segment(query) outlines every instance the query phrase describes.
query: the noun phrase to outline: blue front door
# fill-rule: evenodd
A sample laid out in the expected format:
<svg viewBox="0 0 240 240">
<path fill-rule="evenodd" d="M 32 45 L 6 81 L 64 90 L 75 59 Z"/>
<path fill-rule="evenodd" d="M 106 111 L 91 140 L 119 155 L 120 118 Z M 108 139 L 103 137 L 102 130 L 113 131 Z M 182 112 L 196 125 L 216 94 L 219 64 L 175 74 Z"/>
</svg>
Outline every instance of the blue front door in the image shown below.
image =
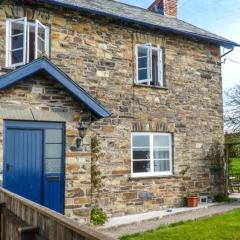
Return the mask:
<svg viewBox="0 0 240 240">
<path fill-rule="evenodd" d="M 3 186 L 7 189 L 39 204 L 41 204 L 58 212 L 63 213 L 64 198 L 64 165 L 63 161 L 64 157 L 64 125 L 60 123 L 30 122 L 16 121 L 5 121 L 4 142 L 4 156 L 3 179 Z"/>
</svg>

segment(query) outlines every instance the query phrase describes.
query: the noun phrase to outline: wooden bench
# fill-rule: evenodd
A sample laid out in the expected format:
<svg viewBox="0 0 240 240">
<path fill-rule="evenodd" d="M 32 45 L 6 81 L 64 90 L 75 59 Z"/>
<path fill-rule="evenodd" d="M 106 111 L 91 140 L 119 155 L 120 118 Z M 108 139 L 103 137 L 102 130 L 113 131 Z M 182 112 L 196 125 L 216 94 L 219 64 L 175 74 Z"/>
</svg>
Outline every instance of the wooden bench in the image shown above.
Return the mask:
<svg viewBox="0 0 240 240">
<path fill-rule="evenodd" d="M 235 191 L 236 189 L 239 193 L 240 191 L 240 174 L 230 174 L 229 177 L 229 191 L 232 193 L 236 192 Z"/>
</svg>

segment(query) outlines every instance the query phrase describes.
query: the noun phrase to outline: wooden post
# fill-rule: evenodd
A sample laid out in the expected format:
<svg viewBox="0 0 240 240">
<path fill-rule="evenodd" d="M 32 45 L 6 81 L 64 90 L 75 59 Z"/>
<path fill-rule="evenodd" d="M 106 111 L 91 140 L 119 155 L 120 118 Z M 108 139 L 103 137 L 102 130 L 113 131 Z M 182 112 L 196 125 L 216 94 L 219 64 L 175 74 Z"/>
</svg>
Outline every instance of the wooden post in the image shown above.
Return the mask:
<svg viewBox="0 0 240 240">
<path fill-rule="evenodd" d="M 35 238 L 35 236 L 39 231 L 38 227 L 33 227 L 29 226 L 31 227 L 22 227 L 18 228 L 19 238 L 19 240 L 34 240 Z"/>
<path fill-rule="evenodd" d="M 6 206 L 6 204 L 4 203 L 0 203 L 0 240 L 5 240 L 5 221 L 3 213 L 3 208 L 7 207 Z"/>
<path fill-rule="evenodd" d="M 224 175 L 225 181 L 225 195 L 229 194 L 228 193 L 229 185 L 229 145 L 225 145 L 225 177 Z"/>
</svg>

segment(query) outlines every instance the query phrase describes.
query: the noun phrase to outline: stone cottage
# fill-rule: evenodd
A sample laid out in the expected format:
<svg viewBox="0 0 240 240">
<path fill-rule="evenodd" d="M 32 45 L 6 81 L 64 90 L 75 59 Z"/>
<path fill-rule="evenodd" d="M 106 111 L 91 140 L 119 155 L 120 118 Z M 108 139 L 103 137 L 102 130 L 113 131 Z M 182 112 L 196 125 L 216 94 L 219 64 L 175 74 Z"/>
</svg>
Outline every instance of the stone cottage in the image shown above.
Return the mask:
<svg viewBox="0 0 240 240">
<path fill-rule="evenodd" d="M 110 0 L 22 0 L 20 1 L 1 1 L 0 10 L 0 120 L 0 138 L 1 174 L 3 187 L 22 196 L 82 222 L 88 221 L 91 209 L 96 205 L 110 216 L 136 213 L 160 209 L 166 207 L 183 205 L 183 198 L 190 194 L 196 194 L 210 197 L 223 192 L 222 170 L 215 170 L 222 164 L 214 162 L 209 153 L 216 142 L 223 143 L 223 122 L 220 47 L 232 50 L 238 44 L 176 19 L 177 1 L 157 1 L 147 10 Z"/>
</svg>

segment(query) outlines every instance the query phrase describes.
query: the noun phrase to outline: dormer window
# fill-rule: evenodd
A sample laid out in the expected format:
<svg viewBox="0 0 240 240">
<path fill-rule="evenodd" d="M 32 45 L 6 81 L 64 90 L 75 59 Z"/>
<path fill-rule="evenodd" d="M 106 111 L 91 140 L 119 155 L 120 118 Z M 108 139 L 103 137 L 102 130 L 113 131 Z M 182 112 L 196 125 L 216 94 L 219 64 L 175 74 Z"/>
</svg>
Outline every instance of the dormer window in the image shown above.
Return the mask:
<svg viewBox="0 0 240 240">
<path fill-rule="evenodd" d="M 163 49 L 159 46 L 152 46 L 152 44 L 142 44 L 136 46 L 136 78 L 135 83 L 138 84 L 148 85 L 153 86 L 157 86 L 164 87 L 163 72 Z"/>
<path fill-rule="evenodd" d="M 35 59 L 39 58 L 41 56 L 49 56 L 49 27 L 43 25 L 40 21 L 36 20 L 33 22 L 29 22 L 25 16 L 24 18 L 14 19 L 7 19 L 6 26 L 6 67 L 15 67 L 23 65 L 30 62 Z"/>
</svg>

